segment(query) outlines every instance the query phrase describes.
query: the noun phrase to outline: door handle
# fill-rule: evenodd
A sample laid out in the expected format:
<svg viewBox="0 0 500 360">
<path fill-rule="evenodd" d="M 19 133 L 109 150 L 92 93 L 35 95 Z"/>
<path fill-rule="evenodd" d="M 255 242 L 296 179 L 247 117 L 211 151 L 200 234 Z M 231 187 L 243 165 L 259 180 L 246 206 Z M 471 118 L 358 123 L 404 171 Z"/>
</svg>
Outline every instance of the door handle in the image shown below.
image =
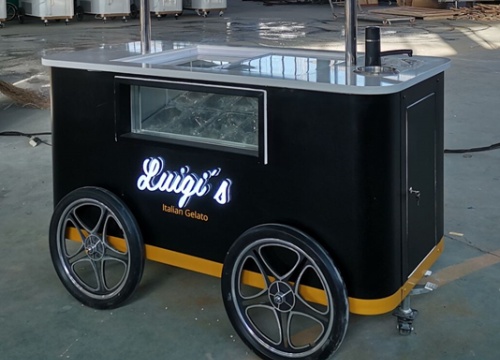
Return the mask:
<svg viewBox="0 0 500 360">
<path fill-rule="evenodd" d="M 419 190 L 414 190 L 411 186 L 409 189 L 409 193 L 413 195 L 414 195 L 417 200 L 417 207 L 419 204 L 421 193 Z"/>
</svg>

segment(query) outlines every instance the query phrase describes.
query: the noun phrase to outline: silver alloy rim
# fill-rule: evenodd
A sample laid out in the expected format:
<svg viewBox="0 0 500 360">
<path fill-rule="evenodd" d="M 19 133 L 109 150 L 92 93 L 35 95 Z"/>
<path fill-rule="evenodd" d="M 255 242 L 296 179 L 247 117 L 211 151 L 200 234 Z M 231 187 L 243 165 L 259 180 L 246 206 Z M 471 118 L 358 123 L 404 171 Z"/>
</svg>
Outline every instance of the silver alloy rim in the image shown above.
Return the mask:
<svg viewBox="0 0 500 360">
<path fill-rule="evenodd" d="M 124 287 L 130 271 L 130 258 L 128 238 L 122 224 L 110 208 L 101 202 L 90 198 L 83 198 L 75 201 L 66 207 L 59 220 L 57 232 L 57 246 L 58 256 L 65 273 L 75 287 L 82 293 L 91 298 L 103 300 L 116 296 Z M 121 251 L 111 244 L 108 232 L 112 226 L 119 229 L 125 245 L 125 250 Z M 93 224 L 89 224 L 79 216 L 79 209 L 90 208 L 98 213 L 98 217 Z M 69 228 L 75 228 L 78 233 L 81 242 L 76 242 L 65 237 Z"/>
</svg>

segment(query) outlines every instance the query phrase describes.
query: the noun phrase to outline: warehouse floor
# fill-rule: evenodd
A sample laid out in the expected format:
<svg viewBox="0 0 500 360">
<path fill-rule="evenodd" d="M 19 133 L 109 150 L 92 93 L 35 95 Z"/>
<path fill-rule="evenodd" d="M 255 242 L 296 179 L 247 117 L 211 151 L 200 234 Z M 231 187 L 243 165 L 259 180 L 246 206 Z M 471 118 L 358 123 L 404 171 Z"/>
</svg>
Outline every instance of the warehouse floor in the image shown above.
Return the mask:
<svg viewBox="0 0 500 360">
<path fill-rule="evenodd" d="M 218 279 L 147 261 L 143 280 L 131 300 L 118 309 L 100 311 L 82 306 L 66 292 L 53 270 L 49 255 L 47 236 L 52 209 L 51 148 L 44 143 L 32 148 L 25 137 L 0 137 L 0 333 L 0 359 L 197 359 L 257 359 L 234 332 L 224 311 Z M 434 292 L 412 298 L 412 306 L 419 310 L 414 332 L 409 336 L 398 336 L 395 318 L 389 314 L 369 317 L 352 315 L 345 340 L 334 358 L 342 360 L 385 359 L 499 359 L 500 303 L 500 150 L 445 155 L 445 251 L 434 267 L 430 280 L 440 285 Z M 500 23 L 489 23 L 443 20 L 417 21 L 413 24 L 403 22 L 382 28 L 382 49 L 412 48 L 416 54 L 450 57 L 453 66 L 446 72 L 445 117 L 445 147 L 451 149 L 487 146 L 500 141 L 500 130 L 498 110 L 500 75 Z M 261 2 L 229 0 L 227 10 L 222 17 L 211 14 L 206 18 L 199 17 L 192 11 L 186 11 L 177 21 L 171 16 L 152 22 L 153 39 L 188 41 L 205 43 L 343 50 L 343 7 L 336 8 L 339 19 L 334 20 L 328 4 L 262 6 Z M 39 18 L 27 17 L 24 24 L 9 22 L 0 32 L 0 79 L 37 90 L 48 92 L 48 69 L 41 66 L 39 58 L 48 53 L 95 47 L 105 43 L 119 43 L 140 40 L 139 20 L 103 22 L 87 14 L 83 22 L 51 22 L 45 27 Z M 29 133 L 50 131 L 50 111 L 14 105 L 9 99 L 0 96 L 0 131 L 18 131 Z M 359 22 L 359 44 L 363 39 L 363 28 L 374 23 Z M 40 136 L 45 140 L 50 141 L 50 136 Z"/>
</svg>

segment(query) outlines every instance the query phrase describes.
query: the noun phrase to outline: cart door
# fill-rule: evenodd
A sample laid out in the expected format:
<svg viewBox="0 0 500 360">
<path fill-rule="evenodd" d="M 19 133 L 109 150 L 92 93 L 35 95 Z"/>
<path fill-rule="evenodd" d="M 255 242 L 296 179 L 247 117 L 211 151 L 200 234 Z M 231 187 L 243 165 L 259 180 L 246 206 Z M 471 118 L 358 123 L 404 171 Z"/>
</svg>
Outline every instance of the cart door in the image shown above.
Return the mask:
<svg viewBox="0 0 500 360">
<path fill-rule="evenodd" d="M 432 93 L 406 106 L 406 173 L 406 227 L 406 243 L 402 246 L 406 251 L 407 265 L 403 272 L 404 276 L 409 276 L 437 243 L 437 153 L 437 109 L 436 94 Z"/>
</svg>

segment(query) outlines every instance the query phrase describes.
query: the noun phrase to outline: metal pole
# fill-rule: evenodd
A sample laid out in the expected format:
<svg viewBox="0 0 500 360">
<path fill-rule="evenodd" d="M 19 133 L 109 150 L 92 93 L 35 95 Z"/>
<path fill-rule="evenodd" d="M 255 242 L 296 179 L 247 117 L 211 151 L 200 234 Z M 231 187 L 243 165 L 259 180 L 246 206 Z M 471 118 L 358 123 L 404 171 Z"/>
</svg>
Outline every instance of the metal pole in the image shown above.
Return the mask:
<svg viewBox="0 0 500 360">
<path fill-rule="evenodd" d="M 141 40 L 141 54 L 149 54 L 151 51 L 151 25 L 150 8 L 150 4 L 149 0 L 140 0 L 140 18 Z"/>
<path fill-rule="evenodd" d="M 345 29 L 345 40 L 346 44 L 345 55 L 345 60 L 347 65 L 356 65 L 357 61 L 357 0 L 345 0 L 345 14 L 346 18 Z"/>
</svg>

